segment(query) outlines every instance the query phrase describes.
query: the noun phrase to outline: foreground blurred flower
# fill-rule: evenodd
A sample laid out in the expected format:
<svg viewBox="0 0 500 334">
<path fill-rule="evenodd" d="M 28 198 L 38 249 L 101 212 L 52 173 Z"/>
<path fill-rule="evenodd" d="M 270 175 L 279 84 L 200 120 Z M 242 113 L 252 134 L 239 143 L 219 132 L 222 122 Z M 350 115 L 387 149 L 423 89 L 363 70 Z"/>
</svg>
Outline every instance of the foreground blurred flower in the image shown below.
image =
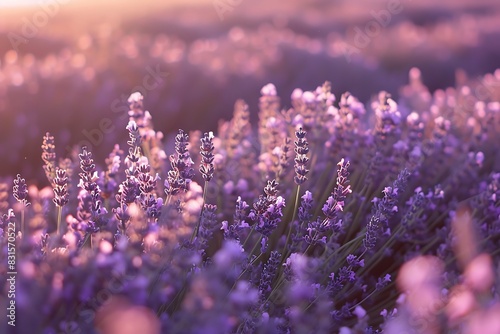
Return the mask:
<svg viewBox="0 0 500 334">
<path fill-rule="evenodd" d="M 120 297 L 111 297 L 97 312 L 95 320 L 95 327 L 103 334 L 135 334 L 139 333 L 150 334 L 160 334 L 160 323 L 155 314 L 148 308 L 142 306 L 138 306 L 131 303 L 126 298 Z"/>
</svg>

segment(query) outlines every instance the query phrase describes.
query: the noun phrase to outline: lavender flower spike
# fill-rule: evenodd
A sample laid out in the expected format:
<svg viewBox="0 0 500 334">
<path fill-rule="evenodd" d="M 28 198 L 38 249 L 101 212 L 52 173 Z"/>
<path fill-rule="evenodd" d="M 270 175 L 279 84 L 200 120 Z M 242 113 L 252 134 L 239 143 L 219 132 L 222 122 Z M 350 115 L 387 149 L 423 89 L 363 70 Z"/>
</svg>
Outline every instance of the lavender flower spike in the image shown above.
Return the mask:
<svg viewBox="0 0 500 334">
<path fill-rule="evenodd" d="M 346 161 L 342 158 L 340 162 L 337 164 L 339 167 L 337 174 L 336 186 L 327 200 L 322 209 L 325 218 L 322 225 L 323 228 L 328 229 L 335 225 L 337 222 L 337 218 L 338 212 L 343 211 L 345 203 L 346 196 L 352 192 L 351 186 L 349 184 L 349 173 L 348 169 L 350 165 L 350 161 Z"/>
<path fill-rule="evenodd" d="M 68 187 L 68 177 L 65 169 L 56 168 L 56 176 L 54 180 L 54 193 L 55 197 L 54 197 L 53 201 L 57 206 L 62 207 L 67 204 L 69 200 Z"/>
<path fill-rule="evenodd" d="M 200 147 L 200 153 L 202 157 L 201 165 L 199 170 L 202 175 L 203 179 L 208 182 L 213 178 L 214 170 L 214 155 L 213 153 L 214 149 L 213 140 L 214 136 L 212 131 L 208 133 L 205 133 L 201 139 L 202 144 Z"/>
<path fill-rule="evenodd" d="M 296 133 L 297 141 L 295 141 L 295 151 L 296 155 L 294 168 L 296 176 L 295 174 L 294 180 L 297 185 L 301 185 L 303 183 L 307 180 L 306 176 L 309 171 L 306 166 L 309 161 L 307 154 L 309 151 L 308 143 L 306 137 L 306 133 L 301 127 Z"/>
<path fill-rule="evenodd" d="M 26 182 L 24 178 L 21 178 L 20 174 L 16 174 L 18 175 L 14 181 L 13 191 L 13 195 L 15 199 L 26 207 L 30 205 L 30 203 L 27 199 L 28 193 Z"/>
<path fill-rule="evenodd" d="M 17 201 L 21 203 L 23 206 L 23 208 L 21 212 L 21 231 L 24 236 L 24 208 L 29 206 L 30 202 L 27 201 L 28 191 L 26 183 L 24 179 L 20 177 L 19 173 L 14 181 L 13 191 L 13 195 Z"/>
</svg>

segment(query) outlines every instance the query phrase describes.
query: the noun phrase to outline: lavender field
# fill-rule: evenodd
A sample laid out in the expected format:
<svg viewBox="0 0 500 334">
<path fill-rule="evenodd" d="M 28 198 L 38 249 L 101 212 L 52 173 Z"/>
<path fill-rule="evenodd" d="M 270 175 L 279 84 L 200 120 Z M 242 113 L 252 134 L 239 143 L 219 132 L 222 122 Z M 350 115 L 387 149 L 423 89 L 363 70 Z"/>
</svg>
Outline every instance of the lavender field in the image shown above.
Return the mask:
<svg viewBox="0 0 500 334">
<path fill-rule="evenodd" d="M 1 308 L 0 333 L 214 333 L 434 333 L 499 334 L 500 322 L 500 4 L 494 0 L 433 2 L 408 0 L 276 2 L 235 0 L 160 1 L 146 0 L 130 6 L 118 1 L 48 0 L 27 6 L 0 0 L 0 266 Z"/>
</svg>

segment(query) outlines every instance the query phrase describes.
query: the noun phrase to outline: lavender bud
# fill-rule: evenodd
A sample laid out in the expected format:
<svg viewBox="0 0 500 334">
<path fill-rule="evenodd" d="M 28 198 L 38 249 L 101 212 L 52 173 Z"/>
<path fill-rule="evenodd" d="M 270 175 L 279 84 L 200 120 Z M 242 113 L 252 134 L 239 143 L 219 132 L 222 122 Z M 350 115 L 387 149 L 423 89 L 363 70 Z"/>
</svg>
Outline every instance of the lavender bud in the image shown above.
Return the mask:
<svg viewBox="0 0 500 334">
<path fill-rule="evenodd" d="M 205 133 L 201 139 L 202 144 L 200 147 L 200 153 L 202 157 L 201 165 L 199 170 L 202 175 L 203 179 L 208 182 L 213 178 L 214 170 L 214 156 L 213 152 L 214 150 L 213 139 L 214 137 L 212 132 L 208 133 Z"/>
<path fill-rule="evenodd" d="M 41 147 L 42 149 L 42 159 L 44 162 L 43 168 L 48 180 L 52 184 L 55 177 L 56 160 L 55 145 L 54 137 L 48 132 L 43 138 L 43 142 Z"/>
<path fill-rule="evenodd" d="M 67 204 L 69 200 L 68 187 L 68 179 L 66 171 L 63 169 L 56 168 L 56 176 L 54 180 L 55 185 L 54 190 L 55 197 L 53 201 L 57 206 L 61 207 Z"/>
<path fill-rule="evenodd" d="M 14 198 L 25 206 L 29 206 L 31 203 L 27 201 L 28 191 L 25 179 L 21 178 L 20 174 L 17 174 L 17 176 L 15 180 L 14 179 L 13 194 Z"/>
<path fill-rule="evenodd" d="M 306 157 L 309 150 L 307 139 L 305 137 L 306 133 L 301 127 L 296 133 L 297 141 L 294 142 L 295 146 L 295 150 L 296 155 L 294 168 L 295 170 L 295 175 L 294 180 L 297 185 L 304 183 L 307 179 L 306 175 L 310 171 L 306 168 L 310 158 Z"/>
</svg>

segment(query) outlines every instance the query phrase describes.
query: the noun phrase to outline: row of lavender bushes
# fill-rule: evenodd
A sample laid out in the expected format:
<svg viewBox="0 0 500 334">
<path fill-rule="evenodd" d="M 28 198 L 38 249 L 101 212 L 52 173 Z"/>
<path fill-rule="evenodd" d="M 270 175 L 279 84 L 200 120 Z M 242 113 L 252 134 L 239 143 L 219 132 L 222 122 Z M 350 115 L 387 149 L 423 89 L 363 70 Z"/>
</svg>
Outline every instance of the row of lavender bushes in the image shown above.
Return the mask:
<svg viewBox="0 0 500 334">
<path fill-rule="evenodd" d="M 258 125 L 251 126 L 248 104 L 238 99 L 231 121 L 221 121 L 217 134 L 179 131 L 171 152 L 167 154 L 162 133 L 154 129 L 151 114 L 144 109 L 142 95 L 134 92 L 129 99 L 128 143 L 115 146 L 101 167 L 85 146 L 68 158 L 56 157 L 57 139 L 47 133 L 42 144 L 43 168 L 52 187 L 37 190 L 18 175 L 11 186 L 3 183 L 0 189 L 2 222 L 0 277 L 6 283 L 9 225 L 15 225 L 18 333 L 376 333 L 478 333 L 499 333 L 498 259 L 500 254 L 500 156 L 498 152 L 500 116 L 500 71 L 431 95 L 421 81 L 419 70 L 411 69 L 409 85 L 402 87 L 399 104 L 383 91 L 367 107 L 347 91 L 337 100 L 328 81 L 313 91 L 294 90 L 290 109 L 283 108 L 272 83 L 261 89 Z"/>
<path fill-rule="evenodd" d="M 178 11 L 149 9 L 146 16 L 129 18 L 120 14 L 120 9 L 110 11 L 120 18 L 119 22 L 104 21 L 92 13 L 93 20 L 86 20 L 86 26 L 68 30 L 67 22 L 73 19 L 71 12 L 61 11 L 50 23 L 50 29 L 39 29 L 37 36 L 15 47 L 7 37 L 0 41 L 0 152 L 6 152 L 0 165 L 0 175 L 15 175 L 20 172 L 26 179 L 43 178 L 39 163 L 39 142 L 47 130 L 56 137 L 59 151 L 69 153 L 71 145 L 83 141 L 93 146 L 109 145 L 125 141 L 124 131 L 112 131 L 101 140 L 88 134 L 105 115 L 113 120 L 114 130 L 127 125 L 127 98 L 132 92 L 140 91 L 162 130 L 171 134 L 178 129 L 207 131 L 216 129 L 218 118 L 230 118 L 235 98 L 244 98 L 252 110 L 256 110 L 260 86 L 268 80 L 279 88 L 278 94 L 288 105 L 288 96 L 295 87 L 313 88 L 325 78 L 343 78 L 334 81 L 333 90 L 337 95 L 348 90 L 364 102 L 380 88 L 393 92 L 402 84 L 411 65 L 418 66 L 427 74 L 426 83 L 432 90 L 452 85 L 455 69 L 461 67 L 472 75 L 490 72 L 497 68 L 500 55 L 500 12 L 495 1 L 479 0 L 472 4 L 466 0 L 445 3 L 436 13 L 433 1 L 425 0 L 398 4 L 405 9 L 391 18 L 389 25 L 378 28 L 373 15 L 387 9 L 385 1 L 370 1 L 368 8 L 365 1 L 343 1 L 330 9 L 329 0 L 316 1 L 314 6 L 295 0 L 269 7 L 266 0 L 261 4 L 243 2 L 226 15 L 222 23 L 210 0 L 205 7 L 186 6 Z M 0 25 L 0 35 L 21 34 L 21 16 L 10 15 L 14 24 Z M 92 149 L 96 161 L 103 161 L 109 149 Z M 366 34 L 366 28 L 375 25 L 375 32 Z M 196 20 L 196 25 L 184 23 Z"/>
</svg>

